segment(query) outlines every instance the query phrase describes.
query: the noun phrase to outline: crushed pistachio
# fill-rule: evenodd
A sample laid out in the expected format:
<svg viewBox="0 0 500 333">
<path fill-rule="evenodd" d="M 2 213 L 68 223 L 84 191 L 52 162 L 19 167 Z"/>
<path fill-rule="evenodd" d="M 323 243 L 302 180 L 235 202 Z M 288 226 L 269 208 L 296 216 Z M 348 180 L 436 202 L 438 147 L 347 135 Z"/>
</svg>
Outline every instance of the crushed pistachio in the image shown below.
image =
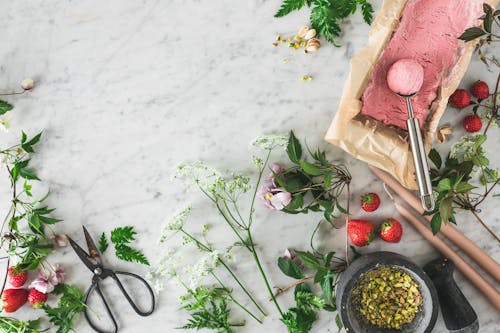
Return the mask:
<svg viewBox="0 0 500 333">
<path fill-rule="evenodd" d="M 419 290 L 419 284 L 405 272 L 392 266 L 385 265 L 369 271 L 364 274 L 358 281 L 353 290 L 353 300 L 356 308 L 363 318 L 367 320 L 371 325 L 381 328 L 394 329 L 401 329 L 404 325 L 412 322 L 415 318 L 420 309 L 423 300 Z"/>
</svg>

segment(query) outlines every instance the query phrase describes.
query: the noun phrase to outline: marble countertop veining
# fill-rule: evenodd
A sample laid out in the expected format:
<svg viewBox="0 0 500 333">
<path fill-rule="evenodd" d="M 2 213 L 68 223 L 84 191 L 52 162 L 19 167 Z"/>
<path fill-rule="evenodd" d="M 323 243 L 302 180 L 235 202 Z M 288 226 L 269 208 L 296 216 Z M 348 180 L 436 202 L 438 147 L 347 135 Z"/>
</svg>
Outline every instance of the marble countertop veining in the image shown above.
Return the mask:
<svg viewBox="0 0 500 333">
<path fill-rule="evenodd" d="M 27 95 L 7 98 L 15 105 L 11 131 L 0 134 L 2 146 L 16 141 L 21 128 L 30 133 L 44 129 L 44 138 L 33 161 L 46 188 L 51 188 L 50 206 L 57 207 L 57 216 L 66 220 L 58 229 L 80 238 L 80 225 L 85 224 L 95 236 L 118 225 L 133 225 L 140 231 L 139 244 L 153 263 L 163 250 L 155 245 L 163 222 L 188 202 L 196 206 L 191 226 L 207 221 L 213 224 L 213 239 L 224 240 L 226 232 L 200 196 L 171 178 L 174 167 L 180 162 L 202 159 L 223 170 L 252 171 L 250 141 L 261 133 L 284 132 L 292 129 L 312 147 L 320 145 L 327 150 L 330 158 L 346 162 L 354 176 L 353 203 L 364 191 L 375 190 L 387 201 L 381 185 L 363 164 L 321 141 L 337 106 L 348 71 L 348 59 L 364 46 L 369 29 L 358 14 L 346 22 L 342 48 L 336 48 L 325 44 L 317 53 L 306 55 L 284 46 L 275 48 L 271 45 L 277 33 L 291 35 L 308 20 L 306 10 L 281 19 L 272 18 L 280 0 L 209 0 L 3 1 L 0 17 L 0 91 L 9 91 L 25 77 L 34 77 L 37 87 Z M 306 248 L 319 216 L 310 215 L 292 216 L 267 211 L 258 204 L 254 234 L 273 285 L 283 285 L 290 281 L 276 269 L 275 262 L 285 247 Z M 137 317 L 124 302 L 112 302 L 123 332 L 174 332 L 186 319 L 185 314 L 177 311 L 180 291 L 171 284 L 159 295 L 157 311 L 149 318 Z M 250 320 L 239 332 L 285 332 L 267 296 L 258 274 L 244 253 L 237 253 L 235 269 L 245 277 L 270 314 L 261 327 Z M 378 241 L 369 247 L 370 252 L 381 249 L 400 252 L 423 264 L 437 256 L 435 250 L 407 224 L 404 239 L 400 244 L 384 244 Z M 479 315 L 482 333 L 500 332 L 500 315 L 459 273 L 455 278 Z M 460 229 L 499 261 L 500 249 L 489 235 L 466 214 L 458 218 Z M 69 247 L 56 259 L 67 266 L 69 280 L 82 287 L 89 283 L 90 275 L 81 265 L 75 266 L 76 258 Z M 322 247 L 341 251 L 344 233 L 323 229 L 317 239 Z M 492 82 L 495 76 L 475 59 L 463 82 L 468 84 L 479 78 Z M 495 199 L 488 199 L 481 216 L 499 233 L 500 225 Z M 312 332 L 337 332 L 333 318 L 323 314 Z M 137 265 L 118 262 L 108 253 L 106 260 L 117 267 L 144 274 L 146 269 Z M 392 206 L 388 204 L 372 215 L 377 219 L 397 215 Z M 450 109 L 442 122 L 458 123 L 457 112 Z M 83 319 L 76 326 L 78 332 L 92 332 Z M 0 208 L 5 211 L 7 190 L 3 186 Z M 493 150 L 500 140 L 496 133 L 487 145 Z M 290 294 L 279 298 L 285 308 L 291 305 Z M 434 332 L 447 332 L 440 317 Z M 302 82 L 299 78 L 307 73 L 313 76 L 312 82 Z M 500 166 L 500 155 L 492 155 L 493 163 Z M 22 316 L 31 317 L 37 314 L 26 311 Z M 365 216 L 354 208 L 353 216 Z M 379 9 L 381 0 L 374 0 L 375 7 Z M 453 138 L 462 134 L 458 129 Z M 274 157 L 284 161 L 284 155 Z"/>
</svg>

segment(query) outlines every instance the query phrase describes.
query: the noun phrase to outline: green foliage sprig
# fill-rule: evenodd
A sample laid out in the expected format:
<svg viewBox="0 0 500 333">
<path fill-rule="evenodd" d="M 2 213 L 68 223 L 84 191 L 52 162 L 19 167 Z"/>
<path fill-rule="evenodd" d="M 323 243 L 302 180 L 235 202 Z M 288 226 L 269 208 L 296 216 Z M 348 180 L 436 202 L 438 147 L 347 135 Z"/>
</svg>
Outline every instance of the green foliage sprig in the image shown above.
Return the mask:
<svg viewBox="0 0 500 333">
<path fill-rule="evenodd" d="M 114 246 L 115 252 L 116 257 L 121 260 L 129 262 L 135 262 L 143 264 L 149 266 L 150 264 L 147 258 L 141 251 L 131 247 L 130 245 L 136 238 L 137 233 L 133 226 L 127 226 L 125 227 L 118 227 L 112 230 L 110 235 L 110 239 Z M 98 246 L 101 253 L 105 252 L 109 245 L 105 233 L 102 233 L 100 237 Z"/>
<path fill-rule="evenodd" d="M 189 290 L 187 294 L 181 297 L 182 309 L 191 312 L 191 317 L 185 325 L 179 328 L 186 329 L 194 329 L 199 330 L 204 328 L 213 330 L 220 333 L 233 333 L 232 327 L 240 326 L 244 326 L 245 322 L 237 323 L 232 323 L 229 319 L 230 310 L 228 304 L 231 300 L 230 295 L 230 291 L 224 288 L 210 287 L 206 287 L 200 286 L 193 290 Z"/>
<path fill-rule="evenodd" d="M 341 24 L 345 19 L 356 12 L 359 6 L 361 8 L 363 19 L 367 24 L 371 24 L 373 17 L 373 8 L 370 2 L 366 0 L 284 0 L 278 12 L 276 12 L 275 17 L 283 17 L 294 11 L 299 10 L 305 6 L 311 8 L 310 20 L 312 27 L 316 29 L 319 36 L 324 36 L 326 40 L 336 46 L 340 46 L 335 39 L 340 36 L 342 31 Z"/>
<path fill-rule="evenodd" d="M 484 15 L 480 18 L 483 23 L 483 27 L 473 27 L 466 29 L 459 39 L 466 41 L 471 41 L 479 38 L 479 40 L 475 50 L 480 60 L 484 63 L 489 66 L 490 63 L 500 68 L 500 61 L 494 55 L 488 56 L 483 50 L 484 46 L 500 41 L 500 34 L 493 28 L 500 28 L 500 10 L 496 10 L 488 4 L 484 2 L 483 7 Z"/>
<path fill-rule="evenodd" d="M 48 317 L 50 322 L 57 327 L 56 333 L 67 333 L 73 330 L 73 320 L 77 315 L 85 310 L 86 305 L 83 301 L 84 294 L 76 287 L 66 284 L 60 284 L 55 287 L 53 293 L 61 295 L 57 307 L 52 307 L 45 304 L 43 308 Z"/>
<path fill-rule="evenodd" d="M 347 213 L 347 209 L 340 204 L 340 197 L 349 185 L 352 177 L 347 169 L 344 165 L 332 163 L 326 159 L 326 152 L 318 149 L 314 152 L 308 151 L 314 162 L 310 162 L 303 158 L 303 148 L 292 131 L 290 134 L 286 150 L 290 161 L 296 165 L 286 169 L 282 172 L 273 175 L 281 187 L 292 194 L 292 201 L 282 211 L 292 214 L 315 212 L 323 212 L 324 217 L 328 222 L 333 222 L 336 211 L 343 214 Z"/>
<path fill-rule="evenodd" d="M 18 319 L 11 317 L 6 317 L 0 316 L 0 331 L 4 333 L 40 333 L 40 319 L 33 320 L 27 321 L 22 321 Z"/>
</svg>

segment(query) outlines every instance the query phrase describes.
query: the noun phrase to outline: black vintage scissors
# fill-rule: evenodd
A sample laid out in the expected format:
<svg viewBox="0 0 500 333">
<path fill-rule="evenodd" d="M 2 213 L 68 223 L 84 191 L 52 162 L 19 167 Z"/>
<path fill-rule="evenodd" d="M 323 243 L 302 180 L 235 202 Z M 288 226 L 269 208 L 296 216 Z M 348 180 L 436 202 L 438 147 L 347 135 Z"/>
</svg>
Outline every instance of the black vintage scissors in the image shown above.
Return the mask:
<svg viewBox="0 0 500 333">
<path fill-rule="evenodd" d="M 129 272 L 115 271 L 103 267 L 102 261 L 98 249 L 87 230 L 83 225 L 83 229 L 88 249 L 88 253 L 78 245 L 75 241 L 68 237 L 70 244 L 78 256 L 87 267 L 93 272 L 92 283 L 86 291 L 83 301 L 86 305 L 90 295 L 94 292 L 98 294 L 114 327 L 112 333 L 116 333 L 118 329 L 117 323 L 102 291 L 100 285 L 100 281 L 110 277 L 115 281 L 123 295 L 136 313 L 142 316 L 149 316 L 154 311 L 155 301 L 154 292 L 148 283 L 138 275 Z M 146 286 L 150 296 L 151 302 L 151 308 L 146 311 L 142 311 L 132 299 L 117 276 L 122 275 L 133 278 L 138 280 Z M 85 317 L 90 326 L 97 332 L 102 333 L 108 333 L 108 331 L 103 331 L 90 319 L 88 311 L 90 309 L 86 306 L 85 313 Z"/>
</svg>

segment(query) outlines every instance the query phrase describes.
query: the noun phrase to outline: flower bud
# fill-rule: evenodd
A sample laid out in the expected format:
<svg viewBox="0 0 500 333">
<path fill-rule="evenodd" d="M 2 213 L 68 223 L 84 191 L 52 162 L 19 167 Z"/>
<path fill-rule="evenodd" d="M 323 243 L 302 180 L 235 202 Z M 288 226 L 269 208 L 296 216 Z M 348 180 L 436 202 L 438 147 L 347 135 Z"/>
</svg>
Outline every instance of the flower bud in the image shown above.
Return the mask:
<svg viewBox="0 0 500 333">
<path fill-rule="evenodd" d="M 21 87 L 25 90 L 29 90 L 33 89 L 34 85 L 34 80 L 30 78 L 25 78 L 21 83 Z"/>
</svg>

